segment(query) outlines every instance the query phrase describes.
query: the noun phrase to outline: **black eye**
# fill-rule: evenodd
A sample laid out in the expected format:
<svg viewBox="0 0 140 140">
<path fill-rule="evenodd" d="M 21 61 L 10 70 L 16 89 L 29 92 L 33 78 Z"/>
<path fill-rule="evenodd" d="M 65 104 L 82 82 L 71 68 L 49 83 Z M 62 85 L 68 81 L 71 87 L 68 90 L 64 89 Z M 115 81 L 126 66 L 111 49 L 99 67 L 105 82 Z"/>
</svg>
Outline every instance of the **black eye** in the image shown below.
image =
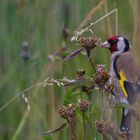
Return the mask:
<svg viewBox="0 0 140 140">
<path fill-rule="evenodd" d="M 112 45 L 117 44 L 117 41 L 119 40 L 108 40 L 108 42 Z"/>
</svg>

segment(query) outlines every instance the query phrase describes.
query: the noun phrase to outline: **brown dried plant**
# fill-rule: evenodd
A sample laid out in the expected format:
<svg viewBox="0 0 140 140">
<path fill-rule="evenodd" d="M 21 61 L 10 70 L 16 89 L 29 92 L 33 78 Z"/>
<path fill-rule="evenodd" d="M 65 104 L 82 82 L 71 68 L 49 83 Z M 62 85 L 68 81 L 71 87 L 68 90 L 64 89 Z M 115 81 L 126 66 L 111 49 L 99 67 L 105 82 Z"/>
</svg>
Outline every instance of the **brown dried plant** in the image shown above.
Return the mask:
<svg viewBox="0 0 140 140">
<path fill-rule="evenodd" d="M 109 74 L 107 70 L 106 70 L 104 65 L 97 65 L 96 68 L 96 73 L 93 79 L 93 80 L 98 86 L 102 88 L 106 86 L 105 85 L 107 82 L 109 78 Z"/>
<path fill-rule="evenodd" d="M 81 112 L 86 112 L 90 107 L 90 102 L 86 100 L 80 100 L 78 101 L 79 105 L 79 108 Z"/>
<path fill-rule="evenodd" d="M 59 110 L 58 112 L 61 117 L 67 120 L 68 123 L 70 128 L 71 140 L 77 140 L 76 131 L 76 118 L 75 114 L 76 116 L 75 111 L 76 108 L 74 104 L 70 104 L 66 106 L 62 106 Z"/>
<path fill-rule="evenodd" d="M 93 50 L 96 46 L 100 46 L 102 43 L 101 39 L 95 36 L 92 36 L 88 37 L 79 37 L 77 40 L 79 44 L 81 47 L 73 52 L 64 59 L 64 61 L 66 61 L 70 60 L 78 54 L 82 52 L 84 49 L 86 51 L 88 59 L 94 70 L 95 70 L 95 66 L 96 66 L 94 62 L 91 57 L 91 50 Z"/>
<path fill-rule="evenodd" d="M 115 12 L 117 16 L 117 9 L 115 9 L 110 12 L 95 22 L 90 24 L 90 25 L 83 29 L 81 28 L 90 21 L 93 14 L 103 6 L 106 1 L 107 0 L 101 0 L 97 6 L 91 10 L 91 11 L 86 17 L 80 25 L 79 24 L 78 30 L 80 29 L 82 30 L 76 32 L 75 33 L 71 40 L 77 42 L 80 46 L 80 48 L 76 50 L 66 57 L 64 60 L 65 61 L 71 60 L 73 58 L 84 50 L 85 50 L 87 54 L 88 60 L 95 71 L 95 75 L 94 78 L 87 81 L 87 76 L 86 78 L 84 69 L 77 71 L 77 76 L 75 79 L 71 80 L 65 78 L 60 81 L 59 82 L 55 80 L 51 81 L 51 82 L 63 85 L 63 86 L 78 85 L 78 84 L 81 86 L 79 86 L 82 91 L 86 93 L 90 97 L 91 90 L 95 88 L 95 86 L 99 87 L 99 89 L 101 89 L 105 88 L 105 86 L 109 78 L 109 76 L 108 72 L 103 65 L 97 65 L 97 67 L 91 57 L 91 51 L 97 46 L 101 46 L 102 42 L 100 38 L 99 38 L 94 35 L 87 37 L 82 36 L 83 33 L 90 30 L 93 33 L 91 29 L 91 25 L 92 26 L 98 22 L 105 18 L 109 15 Z M 66 120 L 69 125 L 70 130 L 71 134 L 71 140 L 75 140 L 77 139 L 76 132 L 76 106 L 73 104 L 69 104 L 69 105 L 61 107 L 58 112 L 61 117 Z M 112 123 L 108 121 L 96 121 L 96 126 L 99 132 L 107 139 L 107 135 L 112 136 L 113 140 L 115 140 L 119 138 L 126 138 L 126 136 L 119 132 L 119 128 L 118 128 Z M 87 138 L 85 132 L 86 132 L 85 125 L 85 113 L 89 108 L 90 110 L 90 103 L 86 100 L 81 99 L 83 100 L 79 100 L 79 104 L 78 106 L 80 110 L 83 114 L 83 121 L 84 135 L 84 139 L 86 139 Z M 66 27 L 64 28 L 63 29 L 63 36 L 66 41 L 69 34 L 69 33 Z M 60 128 L 64 129 L 65 125 L 62 125 L 58 128 L 54 130 L 60 130 Z M 116 33 L 118 28 L 116 23 Z M 113 89 L 108 88 L 110 92 Z M 83 84 L 84 82 L 84 86 L 79 84 Z M 66 84 L 63 82 L 67 82 Z M 90 82 L 90 86 L 88 85 Z"/>
<path fill-rule="evenodd" d="M 128 138 L 124 133 L 120 132 L 119 128 L 113 123 L 109 121 L 99 120 L 98 119 L 95 123 L 96 127 L 98 130 L 98 132 L 102 134 L 102 136 L 106 138 L 107 139 L 108 139 L 108 135 L 112 137 L 113 139 L 114 140 L 122 140 L 123 139 L 128 140 Z"/>
</svg>

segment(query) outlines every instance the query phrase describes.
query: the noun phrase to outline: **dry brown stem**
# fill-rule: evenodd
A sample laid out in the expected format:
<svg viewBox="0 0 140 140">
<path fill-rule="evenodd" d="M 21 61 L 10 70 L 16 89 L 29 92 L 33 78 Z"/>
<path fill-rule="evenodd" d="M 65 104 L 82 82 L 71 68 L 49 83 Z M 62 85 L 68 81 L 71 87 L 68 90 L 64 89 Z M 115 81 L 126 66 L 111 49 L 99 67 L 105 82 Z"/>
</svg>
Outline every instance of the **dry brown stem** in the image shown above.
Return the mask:
<svg viewBox="0 0 140 140">
<path fill-rule="evenodd" d="M 70 129 L 71 133 L 70 131 L 71 135 L 71 140 L 77 140 L 76 131 L 76 118 L 74 116 L 73 118 L 70 118 L 69 122 L 70 120 L 69 127 L 70 125 Z"/>
</svg>

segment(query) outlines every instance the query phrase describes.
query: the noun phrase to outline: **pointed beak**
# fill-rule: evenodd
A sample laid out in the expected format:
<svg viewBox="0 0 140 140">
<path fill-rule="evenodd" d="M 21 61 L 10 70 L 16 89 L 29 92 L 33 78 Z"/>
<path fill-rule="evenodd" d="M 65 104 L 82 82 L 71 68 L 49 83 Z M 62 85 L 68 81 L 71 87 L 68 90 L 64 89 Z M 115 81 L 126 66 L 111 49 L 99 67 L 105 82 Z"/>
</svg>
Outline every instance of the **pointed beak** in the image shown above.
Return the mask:
<svg viewBox="0 0 140 140">
<path fill-rule="evenodd" d="M 106 42 L 102 43 L 101 47 L 104 48 L 110 48 L 110 43 L 109 45 L 108 41 L 104 41 Z"/>
</svg>

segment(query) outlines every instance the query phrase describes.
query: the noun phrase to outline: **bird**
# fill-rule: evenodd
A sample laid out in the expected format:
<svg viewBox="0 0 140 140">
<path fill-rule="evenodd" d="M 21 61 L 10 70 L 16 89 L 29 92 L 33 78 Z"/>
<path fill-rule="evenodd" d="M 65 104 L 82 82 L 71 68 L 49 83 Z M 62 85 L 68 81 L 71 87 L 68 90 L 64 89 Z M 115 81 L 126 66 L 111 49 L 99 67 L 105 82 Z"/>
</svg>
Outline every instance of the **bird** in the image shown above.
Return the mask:
<svg viewBox="0 0 140 140">
<path fill-rule="evenodd" d="M 112 93 L 120 103 L 128 104 L 132 106 L 134 106 L 139 96 L 140 90 L 140 71 L 139 67 L 136 62 L 132 53 L 131 47 L 131 43 L 129 42 L 127 38 L 120 36 L 113 36 L 109 38 L 106 41 L 102 43 L 101 47 L 103 48 L 107 48 L 110 50 L 111 54 L 111 59 L 109 73 L 110 77 L 109 80 L 109 84 L 113 85 L 113 88 Z M 120 130 L 125 133 L 130 134 L 131 130 L 131 119 L 134 112 L 134 110 L 130 109 L 126 106 L 122 108 L 122 117 L 120 125 Z"/>
</svg>

